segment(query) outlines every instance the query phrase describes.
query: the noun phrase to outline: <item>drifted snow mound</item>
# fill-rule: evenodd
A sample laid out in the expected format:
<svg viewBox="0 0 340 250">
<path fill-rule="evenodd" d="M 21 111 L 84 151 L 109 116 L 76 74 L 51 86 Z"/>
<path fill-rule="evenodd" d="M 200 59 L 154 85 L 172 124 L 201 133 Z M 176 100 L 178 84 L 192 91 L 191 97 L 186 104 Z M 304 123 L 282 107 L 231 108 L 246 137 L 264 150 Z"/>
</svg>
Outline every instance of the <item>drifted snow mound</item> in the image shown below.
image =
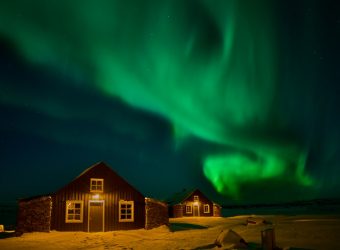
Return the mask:
<svg viewBox="0 0 340 250">
<path fill-rule="evenodd" d="M 247 244 L 248 245 L 242 237 L 234 231 L 230 229 L 226 230 L 224 230 L 220 233 L 215 241 L 215 245 L 219 247 L 223 247 L 223 249 L 247 248 Z"/>
<path fill-rule="evenodd" d="M 266 224 L 266 220 L 265 222 L 264 218 L 258 217 L 251 217 L 247 218 L 246 224 L 249 225 L 261 225 Z"/>
</svg>

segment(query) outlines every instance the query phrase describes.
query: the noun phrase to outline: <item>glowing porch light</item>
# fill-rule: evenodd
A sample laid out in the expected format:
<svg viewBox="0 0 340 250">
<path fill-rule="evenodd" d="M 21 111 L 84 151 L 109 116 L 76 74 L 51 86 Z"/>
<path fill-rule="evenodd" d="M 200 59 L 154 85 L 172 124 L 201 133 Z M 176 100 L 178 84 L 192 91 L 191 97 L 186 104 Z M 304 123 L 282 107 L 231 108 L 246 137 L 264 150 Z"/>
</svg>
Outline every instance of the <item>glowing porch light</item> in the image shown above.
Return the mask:
<svg viewBox="0 0 340 250">
<path fill-rule="evenodd" d="M 94 194 L 93 196 L 92 194 L 92 199 L 99 199 L 100 198 L 99 194 Z"/>
</svg>

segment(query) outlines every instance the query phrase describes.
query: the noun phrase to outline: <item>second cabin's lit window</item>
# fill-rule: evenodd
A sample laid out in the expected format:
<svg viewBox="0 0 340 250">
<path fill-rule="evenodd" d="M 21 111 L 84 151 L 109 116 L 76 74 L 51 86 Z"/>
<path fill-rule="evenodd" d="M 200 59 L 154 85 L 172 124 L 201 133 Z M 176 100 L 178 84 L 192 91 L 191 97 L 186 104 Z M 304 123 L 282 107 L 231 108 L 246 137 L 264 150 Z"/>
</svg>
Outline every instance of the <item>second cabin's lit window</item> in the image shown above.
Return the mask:
<svg viewBox="0 0 340 250">
<path fill-rule="evenodd" d="M 90 181 L 90 191 L 93 192 L 103 192 L 104 188 L 104 180 L 102 179 L 95 178 L 91 178 Z"/>
<path fill-rule="evenodd" d="M 199 201 L 199 196 L 198 195 L 194 195 L 194 201 L 196 201 L 194 202 Z"/>
</svg>

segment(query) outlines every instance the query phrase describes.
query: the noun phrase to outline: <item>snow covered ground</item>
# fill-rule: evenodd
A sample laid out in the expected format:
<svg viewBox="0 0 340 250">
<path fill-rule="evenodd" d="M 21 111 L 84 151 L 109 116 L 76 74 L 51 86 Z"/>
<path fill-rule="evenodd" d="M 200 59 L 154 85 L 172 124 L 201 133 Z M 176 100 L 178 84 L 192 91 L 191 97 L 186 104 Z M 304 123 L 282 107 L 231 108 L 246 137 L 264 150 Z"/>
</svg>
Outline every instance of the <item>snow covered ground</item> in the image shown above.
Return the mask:
<svg viewBox="0 0 340 250">
<path fill-rule="evenodd" d="M 232 229 L 244 238 L 246 242 L 251 243 L 249 249 L 255 249 L 261 242 L 261 231 L 272 226 L 275 230 L 277 246 L 287 249 L 310 249 L 331 250 L 340 249 L 340 216 L 311 215 L 305 216 L 276 216 L 260 216 L 273 224 L 246 225 L 246 221 L 249 216 L 238 216 L 226 218 L 190 218 L 170 219 L 171 224 L 169 228 L 165 226 L 150 230 L 144 230 L 116 231 L 100 233 L 70 232 L 59 232 L 53 231 L 49 233 L 27 233 L 19 237 L 13 237 L 4 239 L 0 239 L 0 250 L 42 249 L 89 249 L 93 250 L 112 249 L 214 249 L 213 244 L 216 238 L 223 229 Z"/>
</svg>

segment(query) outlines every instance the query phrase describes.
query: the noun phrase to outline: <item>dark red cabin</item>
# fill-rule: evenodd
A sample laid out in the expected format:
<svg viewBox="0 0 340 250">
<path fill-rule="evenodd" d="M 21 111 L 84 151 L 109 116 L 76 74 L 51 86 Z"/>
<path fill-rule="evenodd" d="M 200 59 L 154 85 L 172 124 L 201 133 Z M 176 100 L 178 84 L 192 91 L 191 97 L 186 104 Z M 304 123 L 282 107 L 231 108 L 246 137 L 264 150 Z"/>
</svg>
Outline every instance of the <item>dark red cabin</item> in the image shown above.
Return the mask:
<svg viewBox="0 0 340 250">
<path fill-rule="evenodd" d="M 199 189 L 195 189 L 193 190 L 184 190 L 180 193 L 176 193 L 172 198 L 168 199 L 169 212 L 169 216 L 174 218 L 179 217 L 207 217 L 212 216 L 217 217 L 221 216 L 221 206 L 208 199 Z"/>
<path fill-rule="evenodd" d="M 103 162 L 99 162 L 86 170 L 70 183 L 52 195 L 52 208 L 51 229 L 61 231 L 105 231 L 144 228 L 145 222 L 145 197 L 138 191 Z"/>
<path fill-rule="evenodd" d="M 169 223 L 168 212 L 168 208 L 166 204 L 151 198 L 146 198 L 138 191 L 103 162 L 100 162 L 87 169 L 71 182 L 67 185 L 55 193 L 46 195 L 37 196 L 19 200 L 19 206 L 16 232 L 51 231 L 49 230 L 68 231 L 76 231 L 95 232 L 144 228 L 151 229 Z"/>
</svg>

